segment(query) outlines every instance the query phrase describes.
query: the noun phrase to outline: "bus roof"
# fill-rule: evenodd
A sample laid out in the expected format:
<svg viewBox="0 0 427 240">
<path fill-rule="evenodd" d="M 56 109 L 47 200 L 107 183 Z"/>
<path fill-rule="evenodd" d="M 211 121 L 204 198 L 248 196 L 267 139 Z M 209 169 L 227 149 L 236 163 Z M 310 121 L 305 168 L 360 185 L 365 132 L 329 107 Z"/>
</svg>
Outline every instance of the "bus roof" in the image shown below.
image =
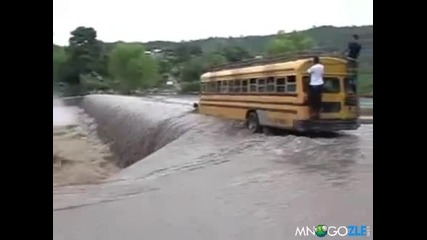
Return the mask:
<svg viewBox="0 0 427 240">
<path fill-rule="evenodd" d="M 305 58 L 303 59 L 299 59 L 291 61 L 278 62 L 274 63 L 258 65 L 237 68 L 233 68 L 214 71 L 209 72 L 205 73 L 201 76 L 201 81 L 208 80 L 211 78 L 221 77 L 235 75 L 253 74 L 254 73 L 276 71 L 292 71 L 297 72 L 306 70 L 311 62 L 312 62 L 312 58 Z M 346 60 L 341 58 L 335 57 L 320 57 L 320 62 L 326 65 L 339 65 L 346 64 Z"/>
</svg>

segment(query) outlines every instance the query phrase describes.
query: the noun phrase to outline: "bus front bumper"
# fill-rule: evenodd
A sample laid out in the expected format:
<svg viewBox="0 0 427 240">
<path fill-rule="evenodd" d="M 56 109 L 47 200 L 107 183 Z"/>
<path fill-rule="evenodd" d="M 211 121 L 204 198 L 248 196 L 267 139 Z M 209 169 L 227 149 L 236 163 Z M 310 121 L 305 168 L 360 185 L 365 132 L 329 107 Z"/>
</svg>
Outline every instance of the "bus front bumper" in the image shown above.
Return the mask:
<svg viewBox="0 0 427 240">
<path fill-rule="evenodd" d="M 295 121 L 294 126 L 295 130 L 300 131 L 309 131 L 330 132 L 346 130 L 357 130 L 360 126 L 360 124 L 358 120 L 299 120 Z"/>
</svg>

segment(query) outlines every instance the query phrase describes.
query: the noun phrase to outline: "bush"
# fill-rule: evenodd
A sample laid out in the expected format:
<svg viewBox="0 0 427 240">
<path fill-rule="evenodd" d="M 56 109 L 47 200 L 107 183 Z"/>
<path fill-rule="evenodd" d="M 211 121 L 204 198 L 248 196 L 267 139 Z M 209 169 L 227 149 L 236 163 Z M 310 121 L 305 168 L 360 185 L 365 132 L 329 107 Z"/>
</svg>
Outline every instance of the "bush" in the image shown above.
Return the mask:
<svg viewBox="0 0 427 240">
<path fill-rule="evenodd" d="M 184 93 L 195 92 L 199 92 L 200 90 L 200 82 L 198 81 L 195 81 L 191 82 L 182 82 L 181 85 L 181 92 Z"/>
<path fill-rule="evenodd" d="M 87 91 L 102 90 L 103 91 L 111 89 L 109 82 L 103 79 L 99 79 L 95 77 L 88 76 L 84 76 L 83 78 L 82 76 L 81 83 L 82 89 L 83 91 Z"/>
<path fill-rule="evenodd" d="M 359 89 L 358 89 L 360 94 L 369 94 L 373 92 L 373 74 L 360 74 L 358 77 L 359 85 Z"/>
</svg>

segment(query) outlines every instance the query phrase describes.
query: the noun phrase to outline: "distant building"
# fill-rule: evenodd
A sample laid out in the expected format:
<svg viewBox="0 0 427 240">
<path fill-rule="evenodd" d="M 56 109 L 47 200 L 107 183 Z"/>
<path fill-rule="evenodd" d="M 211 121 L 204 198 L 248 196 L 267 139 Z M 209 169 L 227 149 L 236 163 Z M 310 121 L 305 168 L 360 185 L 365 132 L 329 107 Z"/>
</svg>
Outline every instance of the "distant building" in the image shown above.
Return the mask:
<svg viewBox="0 0 427 240">
<path fill-rule="evenodd" d="M 163 56 L 163 52 L 162 49 L 153 49 L 149 51 L 145 51 L 145 54 L 150 55 L 152 57 L 156 58 L 161 57 Z"/>
</svg>

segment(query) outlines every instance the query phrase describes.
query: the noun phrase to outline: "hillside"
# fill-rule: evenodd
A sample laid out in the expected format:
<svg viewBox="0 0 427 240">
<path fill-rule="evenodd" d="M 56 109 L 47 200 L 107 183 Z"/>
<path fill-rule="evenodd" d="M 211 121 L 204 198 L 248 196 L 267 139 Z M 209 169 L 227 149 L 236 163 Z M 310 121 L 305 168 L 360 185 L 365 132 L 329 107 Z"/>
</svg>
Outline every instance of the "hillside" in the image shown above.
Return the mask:
<svg viewBox="0 0 427 240">
<path fill-rule="evenodd" d="M 315 40 L 318 46 L 318 47 L 332 49 L 341 50 L 345 49 L 346 45 L 352 34 L 359 34 L 363 45 L 363 49 L 361 55 L 361 63 L 363 63 L 362 68 L 372 70 L 373 68 L 373 26 L 345 27 L 322 26 L 303 31 L 308 36 Z M 267 43 L 276 35 L 267 35 L 265 36 L 253 36 L 222 38 L 219 37 L 189 41 L 191 43 L 199 45 L 203 51 L 208 52 L 215 51 L 223 46 L 232 45 L 237 45 L 246 49 L 255 54 L 262 54 L 265 50 Z M 151 41 L 144 44 L 148 49 L 158 48 L 163 49 L 172 49 L 179 45 L 179 42 L 162 41 Z"/>
<path fill-rule="evenodd" d="M 315 27 L 302 32 L 314 40 L 319 48 L 341 51 L 345 49 L 348 41 L 350 40 L 352 34 L 358 34 L 363 47 L 360 58 L 360 68 L 368 72 L 373 72 L 373 25 L 368 26 L 341 27 L 327 26 Z M 188 41 L 186 43 L 198 44 L 204 52 L 210 52 L 218 50 L 225 46 L 236 45 L 241 47 L 247 50 L 253 54 L 264 54 L 268 42 L 274 38 L 276 34 L 271 35 L 259 36 L 229 37 L 230 38 L 214 37 L 203 39 Z M 152 49 L 173 49 L 185 42 L 160 41 L 151 41 L 142 44 L 149 50 Z M 113 43 L 106 43 L 106 48 L 110 49 L 119 42 Z"/>
<path fill-rule="evenodd" d="M 112 50 L 119 42 L 103 42 L 99 45 L 89 44 L 84 46 L 85 50 L 74 51 L 78 48 L 70 48 L 72 53 L 65 52 L 62 47 L 54 46 L 54 79 L 61 81 L 73 80 L 82 69 L 81 62 L 89 69 L 100 74 L 106 79 L 118 78 L 108 68 L 113 55 L 120 60 L 115 62 L 117 69 L 123 69 L 115 73 L 135 77 L 139 82 L 144 76 L 148 82 L 146 73 L 151 71 L 154 75 L 149 79 L 159 83 L 165 80 L 154 76 L 173 77 L 187 83 L 193 83 L 194 89 L 198 88 L 198 80 L 201 74 L 212 66 L 219 65 L 229 62 L 234 62 L 260 55 L 266 56 L 270 41 L 279 36 L 275 34 L 262 36 L 228 37 L 215 37 L 183 42 L 162 41 L 138 42 L 131 44 L 124 44 L 112 55 Z M 342 52 L 353 34 L 359 34 L 362 45 L 362 51 L 359 60 L 359 90 L 364 93 L 373 93 L 373 26 L 344 27 L 324 26 L 312 28 L 301 32 L 306 36 L 314 40 L 314 48 L 325 49 L 337 52 Z M 96 36 L 96 30 L 92 28 L 78 27 L 73 32 L 75 40 L 85 43 L 100 41 L 96 39 L 89 40 L 92 36 Z M 139 63 L 132 65 L 134 68 L 125 67 L 123 57 Z M 153 52 L 160 52 L 160 54 L 151 54 L 160 61 L 154 61 L 154 58 L 147 58 L 146 50 Z M 150 66 L 147 71 L 141 72 L 139 66 Z M 151 51 L 159 48 L 163 51 Z M 144 56 L 139 56 L 140 52 Z"/>
<path fill-rule="evenodd" d="M 334 50 L 335 51 L 343 51 L 351 37 L 352 34 L 358 34 L 363 48 L 359 60 L 360 76 L 359 74 L 360 91 L 364 93 L 372 93 L 373 85 L 373 25 L 368 26 L 341 27 L 327 26 L 315 27 L 302 32 L 314 40 L 317 44 L 318 48 Z M 199 45 L 204 52 L 209 52 L 217 50 L 224 46 L 235 45 L 246 49 L 253 54 L 264 54 L 269 41 L 273 39 L 276 35 L 256 36 L 234 37 L 225 38 L 215 37 L 191 41 L 189 43 Z M 153 49 L 157 48 L 164 49 L 173 49 L 182 43 L 167 41 L 152 41 L 144 43 L 145 47 L 149 49 Z"/>
</svg>

